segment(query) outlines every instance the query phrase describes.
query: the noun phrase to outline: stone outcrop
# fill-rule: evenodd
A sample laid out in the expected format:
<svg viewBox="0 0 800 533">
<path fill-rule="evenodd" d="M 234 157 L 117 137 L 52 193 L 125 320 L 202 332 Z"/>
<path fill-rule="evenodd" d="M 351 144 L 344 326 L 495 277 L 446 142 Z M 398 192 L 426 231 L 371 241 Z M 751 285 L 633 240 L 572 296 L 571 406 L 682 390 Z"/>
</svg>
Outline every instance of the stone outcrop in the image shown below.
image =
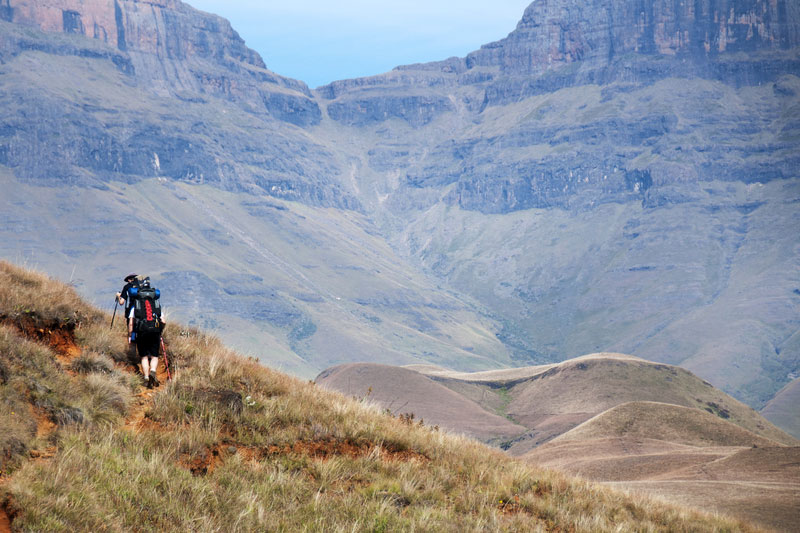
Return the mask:
<svg viewBox="0 0 800 533">
<path fill-rule="evenodd" d="M 517 27 L 506 39 L 486 45 L 466 58 L 467 67 L 497 67 L 506 75 L 537 75 L 561 65 L 582 62 L 596 67 L 610 65 L 617 57 L 632 54 L 689 57 L 695 61 L 704 62 L 723 53 L 754 52 L 761 50 L 789 49 L 800 44 L 800 27 L 795 13 L 797 5 L 789 0 L 701 0 L 681 2 L 642 0 L 615 1 L 611 0 L 539 0 L 528 7 Z"/>
<path fill-rule="evenodd" d="M 786 131 L 800 128 L 798 121 L 780 117 L 780 108 L 771 108 L 762 116 L 754 116 L 746 127 L 696 112 L 693 107 L 660 111 L 641 110 L 629 116 L 615 112 L 595 119 L 564 119 L 549 115 L 546 106 L 537 110 L 538 116 L 508 117 L 509 128 L 488 134 L 477 124 L 528 98 L 579 87 L 602 87 L 601 100 L 623 102 L 625 95 L 670 79 L 703 79 L 735 87 L 775 84 L 777 92 L 794 83 L 785 76 L 800 72 L 800 5 L 784 0 L 701 0 L 679 3 L 656 0 L 539 0 L 529 5 L 516 29 L 502 40 L 484 46 L 465 57 L 427 64 L 403 66 L 381 76 L 335 82 L 316 91 L 329 118 L 344 126 L 362 128 L 399 120 L 418 130 L 436 122 L 461 124 L 475 135 L 458 132 L 433 134 L 422 159 L 412 145 L 399 151 L 392 140 L 384 145 L 378 137 L 368 149 L 367 166 L 378 174 L 402 169 L 406 180 L 392 178 L 389 205 L 401 206 L 408 191 L 450 186 L 447 194 L 413 194 L 432 203 L 440 198 L 466 209 L 494 214 L 537 207 L 576 207 L 636 199 L 649 206 L 681 201 L 686 197 L 668 186 L 677 174 L 690 179 L 770 180 L 791 176 L 800 159 L 792 154 L 785 135 L 774 137 L 776 119 Z M 646 152 L 660 154 L 678 138 L 690 135 L 686 119 L 720 140 L 728 133 L 731 144 L 685 141 L 681 152 L 695 155 L 692 166 L 679 170 L 658 155 L 645 167 L 631 163 Z M 525 152 L 536 145 L 538 155 L 532 157 Z M 646 181 L 630 177 L 641 175 L 652 176 Z M 513 163 L 505 160 L 513 152 Z"/>
</svg>

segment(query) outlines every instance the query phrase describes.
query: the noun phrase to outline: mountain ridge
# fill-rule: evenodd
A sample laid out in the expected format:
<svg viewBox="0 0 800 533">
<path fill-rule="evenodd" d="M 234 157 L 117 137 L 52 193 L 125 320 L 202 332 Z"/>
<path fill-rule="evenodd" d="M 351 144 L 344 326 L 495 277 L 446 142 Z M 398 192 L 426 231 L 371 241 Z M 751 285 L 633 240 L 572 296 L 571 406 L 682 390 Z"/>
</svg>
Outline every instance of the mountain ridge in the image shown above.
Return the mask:
<svg viewBox="0 0 800 533">
<path fill-rule="evenodd" d="M 503 448 L 513 455 L 521 455 L 545 442 L 561 439 L 589 422 L 630 404 L 669 405 L 705 416 L 717 417 L 719 423 L 732 424 L 748 434 L 759 435 L 756 444 L 797 445 L 796 439 L 770 423 L 755 411 L 678 366 L 655 363 L 631 355 L 598 353 L 567 360 L 557 364 L 526 368 L 493 370 L 471 373 L 449 371 L 440 367 L 417 365 L 398 367 L 368 363 L 344 364 L 325 370 L 314 380 L 319 384 L 345 394 L 377 402 L 381 407 L 394 411 L 412 413 L 418 418 L 432 420 L 448 429 L 466 433 Z M 478 433 L 469 419 L 490 414 L 500 415 L 518 426 L 516 434 L 511 436 L 508 428 Z M 453 404 L 459 395 L 485 410 L 480 414 L 471 406 L 471 416 L 457 416 Z M 447 396 L 434 391 L 442 386 L 456 394 Z M 419 376 L 430 379 L 426 387 Z M 418 392 L 427 387 L 428 393 Z M 659 418 L 646 418 L 653 422 Z"/>
</svg>

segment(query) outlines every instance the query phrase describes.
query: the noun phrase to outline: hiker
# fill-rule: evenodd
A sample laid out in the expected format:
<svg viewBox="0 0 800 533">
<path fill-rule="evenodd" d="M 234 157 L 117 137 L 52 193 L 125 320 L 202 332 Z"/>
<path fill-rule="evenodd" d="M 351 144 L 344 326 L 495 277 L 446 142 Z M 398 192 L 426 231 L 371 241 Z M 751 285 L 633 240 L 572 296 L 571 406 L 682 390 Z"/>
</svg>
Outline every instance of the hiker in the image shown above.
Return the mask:
<svg viewBox="0 0 800 533">
<path fill-rule="evenodd" d="M 137 287 L 132 287 L 129 291 L 130 301 L 130 310 L 128 314 L 128 338 L 129 344 L 135 343 L 141 360 L 142 375 L 148 388 L 160 385 L 156 375 L 158 366 L 159 348 L 161 344 L 161 333 L 165 324 L 162 317 L 161 307 L 159 302 L 160 294 L 158 290 L 151 287 L 149 278 L 144 278 Z"/>
<path fill-rule="evenodd" d="M 128 317 L 132 303 L 129 293 L 130 289 L 134 287 L 138 287 L 139 283 L 137 278 L 137 274 L 131 273 L 124 278 L 125 285 L 123 287 L 121 291 L 116 294 L 117 302 L 120 305 L 125 305 L 125 312 L 123 316 Z"/>
</svg>

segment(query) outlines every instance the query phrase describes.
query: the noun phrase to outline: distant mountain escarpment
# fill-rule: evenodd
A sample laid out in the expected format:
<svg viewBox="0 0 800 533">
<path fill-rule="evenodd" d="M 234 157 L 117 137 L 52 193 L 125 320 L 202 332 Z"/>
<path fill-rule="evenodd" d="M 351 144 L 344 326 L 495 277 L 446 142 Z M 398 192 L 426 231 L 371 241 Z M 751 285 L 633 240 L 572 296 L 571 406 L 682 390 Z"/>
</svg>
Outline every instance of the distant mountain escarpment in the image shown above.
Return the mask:
<svg viewBox="0 0 800 533">
<path fill-rule="evenodd" d="M 610 78 L 597 69 L 607 68 L 630 54 L 638 54 L 655 59 L 660 56 L 685 59 L 696 68 L 695 73 L 713 76 L 721 72 L 702 70 L 725 54 L 750 53 L 766 50 L 787 50 L 800 44 L 800 31 L 795 12 L 798 7 L 788 0 L 771 1 L 763 0 L 702 0 L 673 3 L 635 0 L 622 1 L 598 0 L 586 2 L 575 0 L 533 2 L 527 9 L 517 27 L 506 39 L 486 45 L 466 58 L 466 67 L 499 67 L 501 73 L 513 76 L 536 76 L 560 66 L 584 62 L 583 72 L 593 72 L 599 82 Z M 630 79 L 638 76 L 648 79 L 659 73 L 658 63 L 650 63 L 646 69 L 617 73 Z M 589 74 L 584 74 L 583 81 L 592 81 Z M 674 71 L 678 67 L 661 64 Z"/>
<path fill-rule="evenodd" d="M 18 85 L 11 86 L 0 136 L 0 163 L 12 167 L 22 179 L 89 184 L 111 180 L 129 181 L 147 177 L 162 177 L 195 183 L 208 183 L 228 190 L 263 191 L 272 196 L 346 208 L 357 207 L 355 199 L 339 190 L 330 178 L 335 172 L 331 154 L 306 136 L 301 129 L 321 122 L 321 111 L 304 83 L 272 73 L 223 18 L 196 10 L 177 0 L 139 0 L 53 1 L 3 0 L 0 57 L 4 63 L 26 51 L 38 51 L 45 55 L 28 55 L 32 91 L 16 92 Z M 64 86 L 43 61 L 48 56 L 63 56 L 62 75 L 72 74 L 75 87 Z M 82 67 L 93 63 L 95 76 L 86 80 Z M 138 89 L 136 98 L 108 99 Z M 11 82 L 15 69 L 6 67 L 5 78 Z M 26 121 L 15 111 L 28 109 Z M 309 156 L 300 160 L 289 154 L 304 153 Z M 36 28 L 46 33 L 25 31 L 21 28 Z"/>
<path fill-rule="evenodd" d="M 516 29 L 504 39 L 481 47 L 466 57 L 428 64 L 403 66 L 381 76 L 336 82 L 317 90 L 331 119 L 345 126 L 366 127 L 400 119 L 416 130 L 440 121 L 448 131 L 443 142 L 423 152 L 374 148 L 368 152 L 370 168 L 379 171 L 384 167 L 406 169 L 407 187 L 424 189 L 452 184 L 447 201 L 466 209 L 492 214 L 541 207 L 569 208 L 577 204 L 638 199 L 652 206 L 681 199 L 666 189 L 665 182 L 707 180 L 722 177 L 743 181 L 766 180 L 792 176 L 797 156 L 785 156 L 788 145 L 783 139 L 755 140 L 774 132 L 778 116 L 740 115 L 734 124 L 719 123 L 718 113 L 708 106 L 719 105 L 721 94 L 682 95 L 683 110 L 671 109 L 675 88 L 661 87 L 645 96 L 636 92 L 677 78 L 720 82 L 732 88 L 775 83 L 776 104 L 797 93 L 794 81 L 783 76 L 800 72 L 800 7 L 788 1 L 702 1 L 671 4 L 653 1 L 609 1 L 541 0 L 529 5 Z M 526 99 L 584 86 L 571 97 L 595 109 L 549 120 L 558 104 L 538 105 L 522 114 L 511 111 Z M 693 157 L 687 166 L 648 157 L 669 137 L 669 146 Z M 504 111 L 508 112 L 503 129 L 468 126 Z M 717 145 L 720 127 L 744 142 L 722 147 Z M 679 139 L 697 126 L 713 128 L 695 139 Z M 629 114 L 631 100 L 645 104 Z M 795 131 L 798 124 L 794 120 L 780 129 Z M 534 154 L 516 154 L 530 147 L 538 147 Z M 776 156 L 768 165 L 762 160 L 765 154 Z M 454 123 L 451 116 L 466 120 Z"/>
</svg>

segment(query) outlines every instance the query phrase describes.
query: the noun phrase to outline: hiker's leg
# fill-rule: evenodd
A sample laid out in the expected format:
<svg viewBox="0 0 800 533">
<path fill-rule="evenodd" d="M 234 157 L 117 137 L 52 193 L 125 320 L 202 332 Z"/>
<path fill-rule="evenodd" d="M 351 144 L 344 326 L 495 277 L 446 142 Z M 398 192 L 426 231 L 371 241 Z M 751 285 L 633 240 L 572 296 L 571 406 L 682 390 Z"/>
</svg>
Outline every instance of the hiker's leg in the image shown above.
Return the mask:
<svg viewBox="0 0 800 533">
<path fill-rule="evenodd" d="M 148 378 L 149 386 L 151 387 L 155 386 L 159 386 L 161 384 L 157 378 L 157 372 L 158 358 L 151 356 L 150 363 L 150 373 Z"/>
<path fill-rule="evenodd" d="M 149 367 L 149 358 L 145 356 L 141 358 L 141 362 L 142 374 L 146 379 L 148 377 L 150 372 Z"/>
</svg>

